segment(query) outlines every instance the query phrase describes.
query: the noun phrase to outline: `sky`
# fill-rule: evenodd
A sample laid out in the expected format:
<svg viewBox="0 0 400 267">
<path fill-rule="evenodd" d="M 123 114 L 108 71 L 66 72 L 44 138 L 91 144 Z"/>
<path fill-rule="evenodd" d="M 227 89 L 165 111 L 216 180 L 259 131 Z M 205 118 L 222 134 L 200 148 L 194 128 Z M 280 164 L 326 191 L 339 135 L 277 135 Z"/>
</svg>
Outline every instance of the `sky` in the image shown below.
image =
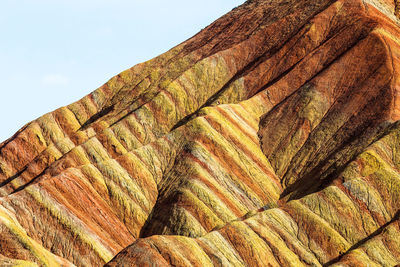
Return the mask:
<svg viewBox="0 0 400 267">
<path fill-rule="evenodd" d="M 2 0 L 0 17 L 0 143 L 10 137 L 22 126 L 46 113 L 76 101 L 102 85 L 113 76 L 136 64 L 150 59 L 164 52 L 191 37 L 218 18 L 245 1 L 243 0 L 205 0 L 199 1 L 177 0 L 62 0 Z"/>
</svg>

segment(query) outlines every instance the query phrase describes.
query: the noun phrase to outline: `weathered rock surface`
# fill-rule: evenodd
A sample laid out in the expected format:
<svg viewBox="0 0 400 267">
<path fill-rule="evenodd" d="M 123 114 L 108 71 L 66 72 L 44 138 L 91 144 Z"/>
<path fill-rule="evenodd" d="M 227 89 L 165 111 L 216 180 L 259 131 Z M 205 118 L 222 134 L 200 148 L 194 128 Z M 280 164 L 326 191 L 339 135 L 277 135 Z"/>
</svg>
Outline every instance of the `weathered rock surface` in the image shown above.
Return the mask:
<svg viewBox="0 0 400 267">
<path fill-rule="evenodd" d="M 393 266 L 400 263 L 400 118 L 399 85 L 400 63 L 400 34 L 397 1 L 385 0 L 250 0 L 221 18 L 192 38 L 158 57 L 123 72 L 80 101 L 47 114 L 28 124 L 0 147 L 0 266 L 54 266 L 165 266 Z"/>
</svg>

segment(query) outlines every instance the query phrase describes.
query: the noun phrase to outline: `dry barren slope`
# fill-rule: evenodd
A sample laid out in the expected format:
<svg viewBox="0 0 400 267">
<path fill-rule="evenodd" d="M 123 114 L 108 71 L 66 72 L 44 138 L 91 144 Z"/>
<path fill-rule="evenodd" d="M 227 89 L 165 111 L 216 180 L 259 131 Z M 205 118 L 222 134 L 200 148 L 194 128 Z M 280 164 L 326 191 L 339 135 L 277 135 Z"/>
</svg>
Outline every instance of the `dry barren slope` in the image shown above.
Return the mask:
<svg viewBox="0 0 400 267">
<path fill-rule="evenodd" d="M 83 99 L 46 115 L 28 124 L 0 147 L 0 265 L 55 266 L 100 266 L 108 262 L 108 266 L 299 266 L 303 265 L 392 266 L 400 263 L 399 203 L 400 199 L 400 108 L 399 97 L 400 39 L 395 2 L 387 0 L 264 0 L 252 0 L 233 10 L 190 39 L 158 57 L 123 72 Z"/>
</svg>

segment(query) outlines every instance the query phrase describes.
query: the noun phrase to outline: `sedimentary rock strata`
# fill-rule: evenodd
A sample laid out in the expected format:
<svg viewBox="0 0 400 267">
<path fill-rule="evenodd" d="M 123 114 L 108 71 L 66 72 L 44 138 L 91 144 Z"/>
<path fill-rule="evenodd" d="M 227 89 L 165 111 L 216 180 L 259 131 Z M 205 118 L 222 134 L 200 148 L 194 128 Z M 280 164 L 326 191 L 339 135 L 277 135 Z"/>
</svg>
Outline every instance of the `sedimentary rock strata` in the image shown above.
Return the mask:
<svg viewBox="0 0 400 267">
<path fill-rule="evenodd" d="M 77 102 L 49 113 L 28 124 L 0 146 L 0 265 L 58 266 L 262 266 L 393 266 L 400 263 L 400 104 L 399 100 L 400 34 L 397 2 L 386 0 L 279 0 L 275 1 L 250 0 L 222 17 L 193 37 L 160 56 L 131 68 L 114 77 L 101 87 Z"/>
</svg>

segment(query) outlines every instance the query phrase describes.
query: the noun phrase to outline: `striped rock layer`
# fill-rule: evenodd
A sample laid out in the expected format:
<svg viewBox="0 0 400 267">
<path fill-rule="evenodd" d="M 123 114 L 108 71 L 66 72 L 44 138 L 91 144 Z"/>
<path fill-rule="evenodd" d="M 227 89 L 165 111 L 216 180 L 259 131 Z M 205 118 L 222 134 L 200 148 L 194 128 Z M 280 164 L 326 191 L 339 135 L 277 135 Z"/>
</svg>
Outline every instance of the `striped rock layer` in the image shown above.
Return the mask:
<svg viewBox="0 0 400 267">
<path fill-rule="evenodd" d="M 131 68 L 114 77 L 101 87 L 77 102 L 49 113 L 28 124 L 0 146 L 0 266 L 192 266 L 394 266 L 400 263 L 400 70 L 400 36 L 397 0 L 250 0 L 213 23 L 195 36 L 160 56 Z"/>
</svg>

